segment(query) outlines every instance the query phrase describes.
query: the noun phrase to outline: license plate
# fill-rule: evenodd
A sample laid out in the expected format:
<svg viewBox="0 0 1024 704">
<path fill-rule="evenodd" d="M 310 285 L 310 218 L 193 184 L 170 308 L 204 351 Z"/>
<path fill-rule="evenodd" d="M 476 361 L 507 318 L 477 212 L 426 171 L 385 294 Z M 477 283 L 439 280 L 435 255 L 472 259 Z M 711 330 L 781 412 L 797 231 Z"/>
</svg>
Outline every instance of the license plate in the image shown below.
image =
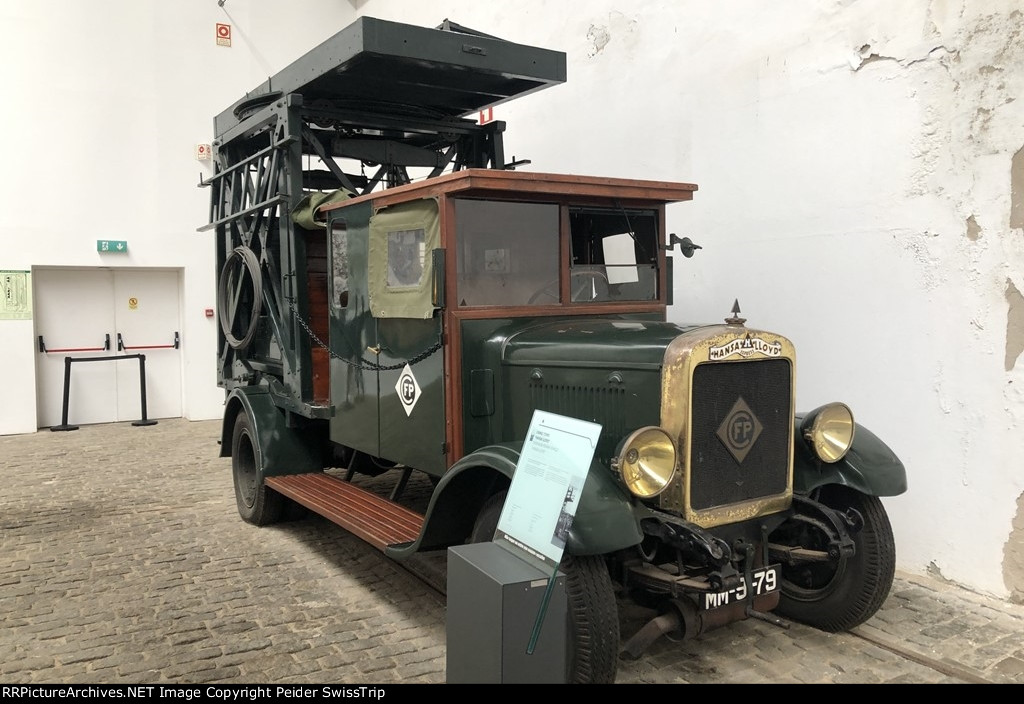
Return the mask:
<svg viewBox="0 0 1024 704">
<path fill-rule="evenodd" d="M 756 597 L 779 590 L 779 565 L 772 565 L 767 567 L 755 569 L 751 575 L 751 580 L 749 584 L 743 582 L 734 589 L 715 593 L 705 593 L 701 602 L 703 609 L 714 609 L 737 603 L 746 601 L 751 591 Z"/>
</svg>

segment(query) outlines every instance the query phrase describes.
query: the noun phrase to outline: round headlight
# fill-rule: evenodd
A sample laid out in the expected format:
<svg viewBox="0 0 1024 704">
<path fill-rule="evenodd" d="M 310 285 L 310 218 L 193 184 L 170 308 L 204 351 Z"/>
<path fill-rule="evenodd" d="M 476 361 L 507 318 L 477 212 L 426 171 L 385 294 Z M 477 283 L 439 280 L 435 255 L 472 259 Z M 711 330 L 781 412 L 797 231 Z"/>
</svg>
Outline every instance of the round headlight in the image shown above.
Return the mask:
<svg viewBox="0 0 1024 704">
<path fill-rule="evenodd" d="M 806 416 L 801 425 L 802 434 L 813 449 L 818 458 L 827 463 L 833 463 L 842 459 L 851 447 L 854 438 L 855 424 L 851 410 L 843 403 L 830 403 L 816 409 Z"/>
<path fill-rule="evenodd" d="M 624 484 L 632 494 L 642 499 L 648 499 L 656 496 L 666 489 L 675 474 L 676 456 L 675 446 L 671 438 L 662 428 L 649 426 L 637 430 L 627 437 L 613 465 Z"/>
</svg>

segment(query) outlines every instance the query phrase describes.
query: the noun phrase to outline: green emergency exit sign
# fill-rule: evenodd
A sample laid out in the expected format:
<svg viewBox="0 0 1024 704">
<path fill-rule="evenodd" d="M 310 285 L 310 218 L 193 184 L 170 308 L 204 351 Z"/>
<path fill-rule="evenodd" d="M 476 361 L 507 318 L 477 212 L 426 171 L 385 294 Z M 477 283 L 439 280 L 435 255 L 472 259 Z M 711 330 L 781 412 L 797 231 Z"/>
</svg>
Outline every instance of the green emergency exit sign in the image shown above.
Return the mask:
<svg viewBox="0 0 1024 704">
<path fill-rule="evenodd" d="M 97 240 L 97 251 L 103 253 L 127 253 L 128 249 L 128 245 L 127 241 L 107 240 Z"/>
</svg>

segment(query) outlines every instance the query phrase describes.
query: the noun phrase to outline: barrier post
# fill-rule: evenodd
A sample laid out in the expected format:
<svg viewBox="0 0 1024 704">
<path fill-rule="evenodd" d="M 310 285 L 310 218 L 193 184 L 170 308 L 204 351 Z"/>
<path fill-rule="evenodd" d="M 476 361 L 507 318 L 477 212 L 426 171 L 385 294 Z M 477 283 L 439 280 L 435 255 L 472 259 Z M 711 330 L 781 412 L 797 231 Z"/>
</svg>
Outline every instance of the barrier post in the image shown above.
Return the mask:
<svg viewBox="0 0 1024 704">
<path fill-rule="evenodd" d="M 145 426 L 158 424 L 156 420 L 148 420 L 147 415 L 147 402 L 146 385 L 145 362 L 145 354 L 139 354 L 140 368 L 141 411 L 141 419 L 132 423 L 133 426 Z"/>
<path fill-rule="evenodd" d="M 69 402 L 70 386 L 71 364 L 73 360 L 69 355 L 64 358 L 65 366 L 63 392 L 62 421 L 60 425 L 51 427 L 51 431 L 70 431 L 77 430 L 79 426 L 74 426 L 68 425 Z"/>
</svg>

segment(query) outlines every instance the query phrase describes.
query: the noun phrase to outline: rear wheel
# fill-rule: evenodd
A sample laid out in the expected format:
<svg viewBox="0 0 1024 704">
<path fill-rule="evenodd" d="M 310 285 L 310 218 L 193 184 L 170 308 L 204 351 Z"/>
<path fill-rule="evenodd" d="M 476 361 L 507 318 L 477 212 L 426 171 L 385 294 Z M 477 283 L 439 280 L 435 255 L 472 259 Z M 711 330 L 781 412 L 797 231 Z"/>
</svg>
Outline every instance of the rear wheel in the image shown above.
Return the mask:
<svg viewBox="0 0 1024 704">
<path fill-rule="evenodd" d="M 250 419 L 245 412 L 241 411 L 237 415 L 232 436 L 232 470 L 237 507 L 240 515 L 244 520 L 255 525 L 267 525 L 278 521 L 281 517 L 284 504 L 284 497 L 266 486 L 264 482 L 257 452 L 257 443 Z"/>
<path fill-rule="evenodd" d="M 895 546 L 890 522 L 879 499 L 845 487 L 829 485 L 819 490 L 816 500 L 840 512 L 852 508 L 862 515 L 864 523 L 862 529 L 851 536 L 855 545 L 855 555 L 827 562 L 813 562 L 794 565 L 783 565 L 779 614 L 829 632 L 848 630 L 866 621 L 876 613 L 889 594 L 895 571 Z M 771 537 L 770 541 L 817 550 L 826 549 L 828 540 L 824 533 L 808 524 L 793 521 L 782 525 Z"/>
<path fill-rule="evenodd" d="M 615 681 L 620 636 L 618 611 L 614 590 L 605 560 L 599 556 L 575 556 L 564 554 L 560 568 L 566 576 L 566 592 L 569 617 L 569 650 L 567 654 L 567 682 L 586 684 L 609 684 Z M 470 538 L 470 542 L 485 542 L 493 538 L 506 496 L 504 491 L 490 497 L 479 513 Z"/>
</svg>

